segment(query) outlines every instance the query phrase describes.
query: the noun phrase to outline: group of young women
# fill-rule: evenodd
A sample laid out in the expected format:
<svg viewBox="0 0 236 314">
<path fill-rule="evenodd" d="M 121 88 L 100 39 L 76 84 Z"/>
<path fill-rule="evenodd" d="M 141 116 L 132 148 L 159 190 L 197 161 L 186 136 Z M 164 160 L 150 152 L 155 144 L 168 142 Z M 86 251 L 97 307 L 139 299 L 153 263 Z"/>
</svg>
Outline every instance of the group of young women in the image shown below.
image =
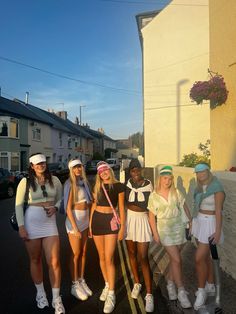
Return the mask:
<svg viewBox="0 0 236 314">
<path fill-rule="evenodd" d="M 87 237 L 92 237 L 98 252 L 101 271 L 104 279 L 104 287 L 99 299 L 104 302 L 103 313 L 110 313 L 114 310 L 116 301 L 115 292 L 115 270 L 114 257 L 117 241 L 125 239 L 134 283 L 130 297 L 137 299 L 142 288 L 139 272 L 140 264 L 146 289 L 145 306 L 146 312 L 154 312 L 154 301 L 152 291 L 152 278 L 148 258 L 149 243 L 153 240 L 163 245 L 170 259 L 169 270 L 167 278 L 167 288 L 169 299 L 174 300 L 178 299 L 183 308 L 191 308 L 191 304 L 183 284 L 181 258 L 180 250 L 186 241 L 185 226 L 184 222 L 189 222 L 191 232 L 197 240 L 196 261 L 196 266 L 198 281 L 198 289 L 194 306 L 195 311 L 204 304 L 208 294 L 215 294 L 214 279 L 209 247 L 209 239 L 215 244 L 223 242 L 222 227 L 222 209 L 225 195 L 221 184 L 211 173 L 207 164 L 198 164 L 195 169 L 197 180 L 197 187 L 194 194 L 195 206 L 192 216 L 183 196 L 175 187 L 172 167 L 168 166 L 161 167 L 154 191 L 150 181 L 143 177 L 140 162 L 136 159 L 131 161 L 129 167 L 130 178 L 125 185 L 117 181 L 112 170 L 108 164 L 102 161 L 98 163 L 96 181 L 92 193 L 87 181 L 83 165 L 79 159 L 69 161 L 70 176 L 64 185 L 64 198 L 63 203 L 67 214 L 65 224 L 72 253 L 70 264 L 70 269 L 72 281 L 71 294 L 82 301 L 86 300 L 92 293 L 84 278 L 86 258 Z M 17 187 L 16 202 L 16 215 L 19 228 L 19 235 L 24 241 L 29 255 L 31 276 L 36 288 L 36 298 L 37 306 L 41 309 L 49 305 L 43 283 L 42 255 L 44 252 L 49 270 L 49 276 L 52 289 L 52 305 L 55 309 L 55 314 L 64 314 L 65 310 L 60 294 L 61 270 L 59 256 L 60 246 L 55 214 L 61 203 L 62 195 L 62 187 L 60 182 L 56 177 L 51 175 L 48 169 L 45 156 L 40 153 L 30 156 L 29 179 L 23 178 Z M 24 200 L 28 199 L 28 207 L 24 213 Z"/>
</svg>

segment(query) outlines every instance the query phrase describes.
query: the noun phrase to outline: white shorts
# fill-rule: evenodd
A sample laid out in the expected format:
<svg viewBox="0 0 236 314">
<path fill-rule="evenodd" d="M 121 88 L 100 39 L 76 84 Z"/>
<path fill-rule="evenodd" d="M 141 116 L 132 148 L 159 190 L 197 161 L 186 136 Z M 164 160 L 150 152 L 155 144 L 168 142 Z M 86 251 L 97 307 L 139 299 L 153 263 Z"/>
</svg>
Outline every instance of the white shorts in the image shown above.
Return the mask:
<svg viewBox="0 0 236 314">
<path fill-rule="evenodd" d="M 30 205 L 27 209 L 25 213 L 24 220 L 25 227 L 28 234 L 29 239 L 35 239 L 58 235 L 58 231 L 56 221 L 56 215 L 54 214 L 50 217 L 48 217 L 44 208 L 42 207 Z"/>
<path fill-rule="evenodd" d="M 88 229 L 89 225 L 89 210 L 72 210 L 73 215 L 75 219 L 76 224 L 80 232 L 82 232 L 87 229 Z M 74 234 L 74 231 L 70 221 L 68 217 L 67 216 L 65 223 L 66 228 L 67 232 L 67 233 L 71 233 Z"/>
<path fill-rule="evenodd" d="M 134 242 L 141 242 L 139 243 L 147 242 L 151 242 L 152 240 L 152 233 L 149 222 L 148 216 L 148 212 L 136 212 L 128 209 L 127 211 L 126 230 L 126 236 L 125 240 L 131 240 Z"/>
<path fill-rule="evenodd" d="M 198 241 L 202 243 L 207 244 L 209 243 L 208 239 L 211 235 L 215 233 L 216 227 L 216 219 L 215 215 L 208 215 L 200 213 L 199 212 L 197 217 L 193 218 L 192 225 L 192 234 Z M 222 230 L 219 244 L 220 243 L 223 243 L 224 238 Z"/>
</svg>

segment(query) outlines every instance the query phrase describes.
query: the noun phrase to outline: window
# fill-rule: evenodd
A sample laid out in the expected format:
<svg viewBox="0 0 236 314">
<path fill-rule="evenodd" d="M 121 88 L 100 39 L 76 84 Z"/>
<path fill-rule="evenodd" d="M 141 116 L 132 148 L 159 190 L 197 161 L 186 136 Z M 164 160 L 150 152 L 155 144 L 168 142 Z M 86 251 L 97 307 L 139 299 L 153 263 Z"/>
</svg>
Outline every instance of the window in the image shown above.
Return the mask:
<svg viewBox="0 0 236 314">
<path fill-rule="evenodd" d="M 20 169 L 20 153 L 16 152 L 0 152 L 0 168 L 3 168 L 8 169 L 12 171 L 19 171 Z"/>
<path fill-rule="evenodd" d="M 72 144 L 71 146 L 72 142 L 71 135 L 68 135 L 68 148 L 72 148 Z"/>
<path fill-rule="evenodd" d="M 32 137 L 35 141 L 36 140 L 40 141 L 41 139 L 41 129 L 38 127 L 33 127 L 32 132 Z"/>
<path fill-rule="evenodd" d="M 59 147 L 62 147 L 62 132 L 59 132 Z"/>
<path fill-rule="evenodd" d="M 15 138 L 19 138 L 19 120 L 11 117 L 0 116 L 0 136 L 7 137 Z"/>
</svg>

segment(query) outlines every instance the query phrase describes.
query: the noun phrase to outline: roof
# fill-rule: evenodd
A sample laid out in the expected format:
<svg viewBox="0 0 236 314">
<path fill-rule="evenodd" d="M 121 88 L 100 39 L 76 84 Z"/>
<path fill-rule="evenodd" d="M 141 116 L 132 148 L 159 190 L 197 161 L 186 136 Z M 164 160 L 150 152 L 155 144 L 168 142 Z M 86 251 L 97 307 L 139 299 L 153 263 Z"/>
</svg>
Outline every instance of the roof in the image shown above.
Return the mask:
<svg viewBox="0 0 236 314">
<path fill-rule="evenodd" d="M 30 105 L 26 104 L 25 103 L 18 100 L 10 100 L 6 98 L 2 97 L 0 97 L 0 114 L 4 114 L 4 115 L 8 114 L 14 117 L 21 118 L 31 119 L 32 120 L 41 122 L 47 124 L 52 124 L 48 121 L 46 121 L 33 110 L 32 109 Z"/>
</svg>

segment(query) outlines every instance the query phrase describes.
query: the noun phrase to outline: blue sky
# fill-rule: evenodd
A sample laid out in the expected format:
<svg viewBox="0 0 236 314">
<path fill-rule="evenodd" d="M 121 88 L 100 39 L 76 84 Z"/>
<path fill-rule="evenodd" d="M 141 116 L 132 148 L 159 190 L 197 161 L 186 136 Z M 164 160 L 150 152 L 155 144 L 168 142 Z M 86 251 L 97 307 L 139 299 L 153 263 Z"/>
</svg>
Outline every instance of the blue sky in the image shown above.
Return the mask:
<svg viewBox="0 0 236 314">
<path fill-rule="evenodd" d="M 74 121 L 75 116 L 79 116 L 80 106 L 82 106 L 82 122 L 87 123 L 94 129 L 103 128 L 106 134 L 116 139 L 125 138 L 134 133 L 142 130 L 142 83 L 141 50 L 135 16 L 140 13 L 155 10 L 164 6 L 169 1 L 151 0 L 112 0 L 19 0 L 3 0 L 1 4 L 1 14 L 0 25 L 1 33 L 0 56 L 0 84 L 2 92 L 2 96 L 10 99 L 15 98 L 24 100 L 26 91 L 30 92 L 29 99 L 30 103 L 43 109 L 66 110 L 70 120 Z M 2 59 L 2 57 L 41 69 L 86 82 L 87 84 L 54 76 L 17 64 Z M 112 89 L 96 86 L 96 84 L 123 89 L 119 92 Z"/>
</svg>

